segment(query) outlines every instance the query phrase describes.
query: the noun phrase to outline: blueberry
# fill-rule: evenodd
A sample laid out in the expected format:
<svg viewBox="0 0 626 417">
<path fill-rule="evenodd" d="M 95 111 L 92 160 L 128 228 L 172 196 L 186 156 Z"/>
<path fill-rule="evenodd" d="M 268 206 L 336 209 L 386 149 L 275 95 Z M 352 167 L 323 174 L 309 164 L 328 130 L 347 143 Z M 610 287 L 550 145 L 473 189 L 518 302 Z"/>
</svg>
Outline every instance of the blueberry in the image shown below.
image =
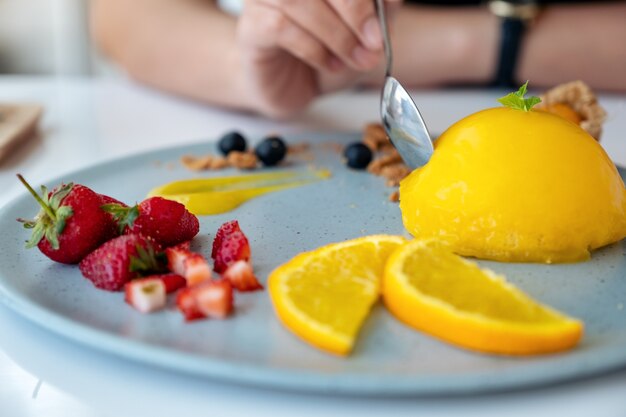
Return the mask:
<svg viewBox="0 0 626 417">
<path fill-rule="evenodd" d="M 356 142 L 349 145 L 344 149 L 344 157 L 348 166 L 355 169 L 365 169 L 372 160 L 373 156 L 372 152 L 369 147 L 360 142 Z"/>
<path fill-rule="evenodd" d="M 232 151 L 240 151 L 242 152 L 246 150 L 247 146 L 246 140 L 243 135 L 236 131 L 234 131 L 226 134 L 219 140 L 218 145 L 220 151 L 225 155 Z"/>
<path fill-rule="evenodd" d="M 255 151 L 257 158 L 266 166 L 274 166 L 284 159 L 287 152 L 287 147 L 284 141 L 278 137 L 267 137 L 256 146 Z"/>
</svg>

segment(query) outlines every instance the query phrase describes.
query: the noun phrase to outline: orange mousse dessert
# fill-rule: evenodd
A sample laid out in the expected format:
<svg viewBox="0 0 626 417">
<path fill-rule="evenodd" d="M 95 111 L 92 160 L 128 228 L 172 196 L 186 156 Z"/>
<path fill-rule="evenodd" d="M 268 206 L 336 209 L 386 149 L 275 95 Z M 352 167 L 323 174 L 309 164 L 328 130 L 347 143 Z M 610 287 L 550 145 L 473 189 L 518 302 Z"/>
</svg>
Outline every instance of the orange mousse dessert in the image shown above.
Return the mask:
<svg viewBox="0 0 626 417">
<path fill-rule="evenodd" d="M 588 259 L 592 250 L 618 241 L 626 237 L 626 190 L 617 169 L 604 150 L 592 136 L 576 124 L 552 113 L 532 109 L 540 100 L 535 97 L 525 98 L 526 84 L 518 91 L 499 100 L 505 107 L 487 109 L 471 115 L 452 125 L 435 143 L 435 152 L 427 165 L 413 172 L 400 183 L 400 204 L 404 225 L 410 233 L 419 238 L 437 237 L 449 242 L 457 254 L 479 258 L 515 262 L 568 262 Z"/>
</svg>

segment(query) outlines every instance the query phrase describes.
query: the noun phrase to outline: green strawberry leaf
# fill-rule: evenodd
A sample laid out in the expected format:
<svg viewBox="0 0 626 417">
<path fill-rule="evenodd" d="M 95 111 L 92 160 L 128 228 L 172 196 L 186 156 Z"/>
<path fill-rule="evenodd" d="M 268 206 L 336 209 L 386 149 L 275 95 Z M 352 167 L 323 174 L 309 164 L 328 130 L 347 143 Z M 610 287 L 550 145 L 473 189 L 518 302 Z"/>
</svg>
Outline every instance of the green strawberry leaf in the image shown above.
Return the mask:
<svg viewBox="0 0 626 417">
<path fill-rule="evenodd" d="M 503 97 L 497 100 L 506 107 L 518 110 L 526 111 L 530 111 L 532 107 L 540 103 L 541 99 L 535 96 L 531 96 L 527 98 L 524 97 L 527 91 L 528 81 L 525 82 L 518 90 L 517 92 L 510 93 Z"/>
<path fill-rule="evenodd" d="M 154 248 L 153 245 L 148 242 L 145 247 L 141 245 L 136 245 L 137 256 L 131 256 L 130 260 L 129 271 L 138 273 L 141 276 L 143 276 L 165 271 L 165 264 L 163 261 L 163 254 L 157 253 Z"/>
<path fill-rule="evenodd" d="M 67 219 L 73 215 L 73 209 L 69 206 L 60 206 L 56 211 L 57 220 L 56 225 L 56 233 L 61 234 L 65 228 Z"/>
<path fill-rule="evenodd" d="M 71 191 L 73 187 L 73 183 L 70 183 L 63 185 L 58 189 L 53 192 L 49 199 L 49 205 L 51 209 L 55 211 L 61 207 L 60 205 L 62 201 Z M 45 197 L 49 196 L 47 192 L 42 195 Z M 43 191 L 44 186 L 41 190 Z"/>
<path fill-rule="evenodd" d="M 36 223 L 32 226 L 28 226 L 24 222 L 24 227 L 32 229 L 32 233 L 28 241 L 26 241 L 26 248 L 32 248 L 36 246 L 41 240 L 44 236 L 46 229 L 45 225 L 42 223 Z"/>
<path fill-rule="evenodd" d="M 40 187 L 41 193 L 37 193 L 23 177 L 22 175 L 17 174 L 18 178 L 37 202 L 41 208 L 34 220 L 16 219 L 21 222 L 26 229 L 32 229 L 32 233 L 30 238 L 26 243 L 26 248 L 31 248 L 35 246 L 45 237 L 55 251 L 59 249 L 59 242 L 58 238 L 65 228 L 67 219 L 73 214 L 72 208 L 68 206 L 60 206 L 63 199 L 72 191 L 73 183 L 63 185 L 52 193 L 43 185 Z"/>
<path fill-rule="evenodd" d="M 102 210 L 112 215 L 112 216 L 118 227 L 119 232 L 123 233 L 126 227 L 132 227 L 134 223 L 138 217 L 140 213 L 138 205 L 131 207 L 125 207 L 119 204 L 114 203 L 110 204 L 106 204 L 101 206 Z"/>
<path fill-rule="evenodd" d="M 44 235 L 47 241 L 49 242 L 52 249 L 57 250 L 59 249 L 59 244 L 58 235 L 55 227 L 46 227 L 45 230 Z"/>
</svg>

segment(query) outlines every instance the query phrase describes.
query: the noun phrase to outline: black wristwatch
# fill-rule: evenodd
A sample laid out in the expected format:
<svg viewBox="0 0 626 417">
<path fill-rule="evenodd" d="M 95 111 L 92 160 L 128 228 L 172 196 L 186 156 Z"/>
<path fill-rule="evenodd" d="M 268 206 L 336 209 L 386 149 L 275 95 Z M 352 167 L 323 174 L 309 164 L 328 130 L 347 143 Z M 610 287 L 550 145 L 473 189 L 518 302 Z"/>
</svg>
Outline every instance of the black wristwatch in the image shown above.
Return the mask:
<svg viewBox="0 0 626 417">
<path fill-rule="evenodd" d="M 499 51 L 499 57 L 497 66 L 492 83 L 493 86 L 502 87 L 512 87 L 517 85 L 517 80 L 515 78 L 518 58 L 521 47 L 522 39 L 527 27 L 539 14 L 539 7 L 535 1 L 511 0 L 492 0 L 488 2 L 489 10 L 501 19 L 501 35 Z"/>
</svg>

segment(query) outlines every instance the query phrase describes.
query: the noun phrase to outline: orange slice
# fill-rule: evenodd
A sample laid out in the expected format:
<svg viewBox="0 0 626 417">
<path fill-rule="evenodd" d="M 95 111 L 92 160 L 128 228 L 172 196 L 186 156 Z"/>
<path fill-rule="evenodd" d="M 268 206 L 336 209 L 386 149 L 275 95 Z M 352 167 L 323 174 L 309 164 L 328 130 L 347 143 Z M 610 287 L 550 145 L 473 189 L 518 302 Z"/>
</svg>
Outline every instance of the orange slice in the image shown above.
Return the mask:
<svg viewBox="0 0 626 417">
<path fill-rule="evenodd" d="M 383 282 L 383 299 L 388 309 L 398 318 L 410 326 L 443 340 L 462 347 L 485 352 L 520 355 L 545 353 L 565 350 L 575 346 L 582 336 L 583 324 L 535 301 L 500 276 L 454 254 L 446 244 L 433 240 L 414 240 L 399 248 L 391 255 L 386 266 Z"/>
<path fill-rule="evenodd" d="M 374 235 L 329 245 L 298 255 L 272 272 L 269 278 L 269 291 L 277 316 L 288 329 L 305 341 L 325 351 L 341 355 L 349 353 L 352 349 L 358 333 L 372 306 L 379 299 L 381 281 L 386 260 L 393 250 L 406 241 L 400 236 Z"/>
</svg>

